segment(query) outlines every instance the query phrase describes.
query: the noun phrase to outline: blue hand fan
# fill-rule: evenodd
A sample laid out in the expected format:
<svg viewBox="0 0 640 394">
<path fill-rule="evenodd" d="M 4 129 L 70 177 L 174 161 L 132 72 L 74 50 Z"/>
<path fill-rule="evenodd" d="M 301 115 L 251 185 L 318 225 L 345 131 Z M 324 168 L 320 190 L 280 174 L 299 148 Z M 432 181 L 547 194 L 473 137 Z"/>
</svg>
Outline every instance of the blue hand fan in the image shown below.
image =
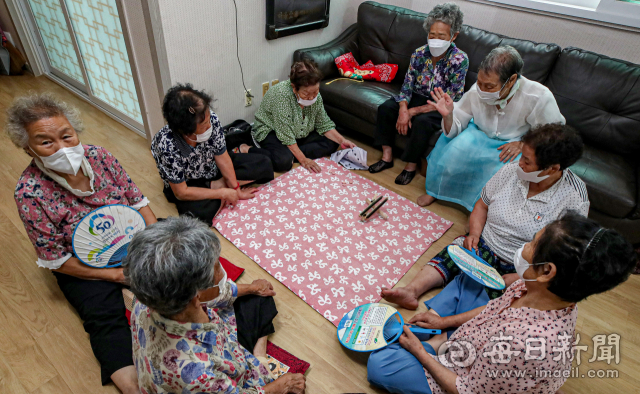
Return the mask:
<svg viewBox="0 0 640 394">
<path fill-rule="evenodd" d="M 72 244 L 76 257 L 85 264 L 95 268 L 110 268 L 120 266 L 122 261 L 127 254 L 129 244 L 133 235 L 147 227 L 141 213 L 126 205 L 115 204 L 101 207 L 86 215 L 75 228 L 72 239 Z"/>
<path fill-rule="evenodd" d="M 404 321 L 402 317 L 395 308 L 386 304 L 373 303 L 361 305 L 346 313 L 338 325 L 337 334 L 340 343 L 348 349 L 360 352 L 368 352 L 382 348 L 392 343 L 398 339 L 403 332 Z M 411 331 L 423 337 L 427 334 L 440 334 L 441 330 L 426 329 L 414 326 L 410 326 Z"/>
</svg>

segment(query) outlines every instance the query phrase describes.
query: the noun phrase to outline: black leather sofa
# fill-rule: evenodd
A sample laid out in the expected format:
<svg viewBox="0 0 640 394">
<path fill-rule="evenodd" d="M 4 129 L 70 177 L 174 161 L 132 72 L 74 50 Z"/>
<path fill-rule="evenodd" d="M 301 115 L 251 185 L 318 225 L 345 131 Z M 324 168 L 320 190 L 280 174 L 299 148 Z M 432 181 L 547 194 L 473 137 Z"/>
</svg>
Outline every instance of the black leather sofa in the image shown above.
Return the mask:
<svg viewBox="0 0 640 394">
<path fill-rule="evenodd" d="M 571 169 L 586 182 L 591 203 L 590 216 L 604 225 L 618 230 L 634 243 L 640 243 L 640 66 L 573 47 L 563 49 L 556 45 L 511 38 L 464 25 L 455 44 L 469 55 L 470 65 L 465 86 L 467 90 L 475 83 L 480 62 L 495 47 L 506 44 L 514 46 L 521 53 L 525 64 L 522 75 L 546 85 L 554 93 L 560 109 L 569 124 L 579 131 L 586 144 L 585 154 Z M 293 61 L 308 57 L 317 62 L 325 76 L 320 88 L 327 112 L 341 130 L 353 131 L 372 136 L 375 130 L 378 106 L 399 91 L 413 51 L 427 42 L 427 35 L 422 26 L 425 14 L 398 7 L 368 1 L 359 5 L 357 21 L 334 40 L 324 45 L 295 51 Z M 340 77 L 333 59 L 351 51 L 358 62 L 391 63 L 399 64 L 399 72 L 391 84 L 366 81 L 362 83 L 342 79 L 326 84 Z M 401 149 L 405 146 L 406 139 L 398 135 L 396 146 Z M 439 135 L 435 135 L 431 141 L 431 148 Z"/>
</svg>

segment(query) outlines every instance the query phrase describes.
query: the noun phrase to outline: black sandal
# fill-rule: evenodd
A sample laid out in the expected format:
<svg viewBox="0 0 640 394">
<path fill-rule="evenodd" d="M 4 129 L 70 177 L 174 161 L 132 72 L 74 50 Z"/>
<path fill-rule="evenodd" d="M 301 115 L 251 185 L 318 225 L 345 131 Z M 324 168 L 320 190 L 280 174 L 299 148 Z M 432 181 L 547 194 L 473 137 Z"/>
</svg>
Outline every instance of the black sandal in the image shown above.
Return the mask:
<svg viewBox="0 0 640 394">
<path fill-rule="evenodd" d="M 394 166 L 393 162 L 387 162 L 383 160 L 381 160 L 371 165 L 368 169 L 370 173 L 377 173 L 382 171 L 393 167 Z"/>
<path fill-rule="evenodd" d="M 399 185 L 406 185 L 408 184 L 412 181 L 416 174 L 416 170 L 412 171 L 403 170 L 397 177 L 394 182 Z"/>
</svg>

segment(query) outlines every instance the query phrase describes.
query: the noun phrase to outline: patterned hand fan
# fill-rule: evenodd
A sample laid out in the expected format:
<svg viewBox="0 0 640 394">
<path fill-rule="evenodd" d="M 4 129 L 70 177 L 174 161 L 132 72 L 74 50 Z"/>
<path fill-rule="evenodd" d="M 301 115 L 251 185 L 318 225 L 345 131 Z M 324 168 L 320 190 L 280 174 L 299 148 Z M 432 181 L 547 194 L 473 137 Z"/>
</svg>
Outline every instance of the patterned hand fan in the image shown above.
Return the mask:
<svg viewBox="0 0 640 394">
<path fill-rule="evenodd" d="M 347 348 L 359 352 L 368 352 L 383 348 L 397 340 L 403 332 L 403 328 L 405 325 L 402 315 L 391 305 L 378 303 L 371 303 L 358 306 L 346 314 L 339 323 L 337 329 L 338 338 L 341 344 Z M 406 324 L 412 332 L 419 335 L 421 340 L 426 340 L 425 334 L 432 335 L 441 334 L 441 330 L 423 328 Z"/>
<path fill-rule="evenodd" d="M 127 248 L 134 234 L 144 229 L 146 225 L 142 215 L 134 209 L 125 205 L 115 204 L 101 207 L 87 214 L 76 227 L 72 239 L 72 243 L 75 254 L 80 261 L 94 268 L 110 268 L 120 266 L 122 260 L 127 254 Z"/>
</svg>

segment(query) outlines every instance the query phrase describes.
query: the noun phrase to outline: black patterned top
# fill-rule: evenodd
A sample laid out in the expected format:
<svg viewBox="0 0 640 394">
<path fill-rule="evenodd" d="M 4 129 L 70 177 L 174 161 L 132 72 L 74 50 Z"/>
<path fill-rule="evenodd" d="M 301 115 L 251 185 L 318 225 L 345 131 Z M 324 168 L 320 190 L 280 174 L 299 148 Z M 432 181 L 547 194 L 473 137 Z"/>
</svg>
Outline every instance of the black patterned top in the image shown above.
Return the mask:
<svg viewBox="0 0 640 394">
<path fill-rule="evenodd" d="M 216 114 L 211 111 L 210 120 L 213 130 L 211 137 L 205 142 L 197 143 L 195 148 L 189 145 L 179 134 L 173 132 L 167 124 L 154 136 L 151 147 L 152 154 L 154 158 L 165 187 L 169 187 L 169 183 L 177 184 L 194 179 L 212 179 L 219 173 L 215 161 L 215 156 L 219 156 L 226 152 L 226 143 L 222 127 Z"/>
</svg>

